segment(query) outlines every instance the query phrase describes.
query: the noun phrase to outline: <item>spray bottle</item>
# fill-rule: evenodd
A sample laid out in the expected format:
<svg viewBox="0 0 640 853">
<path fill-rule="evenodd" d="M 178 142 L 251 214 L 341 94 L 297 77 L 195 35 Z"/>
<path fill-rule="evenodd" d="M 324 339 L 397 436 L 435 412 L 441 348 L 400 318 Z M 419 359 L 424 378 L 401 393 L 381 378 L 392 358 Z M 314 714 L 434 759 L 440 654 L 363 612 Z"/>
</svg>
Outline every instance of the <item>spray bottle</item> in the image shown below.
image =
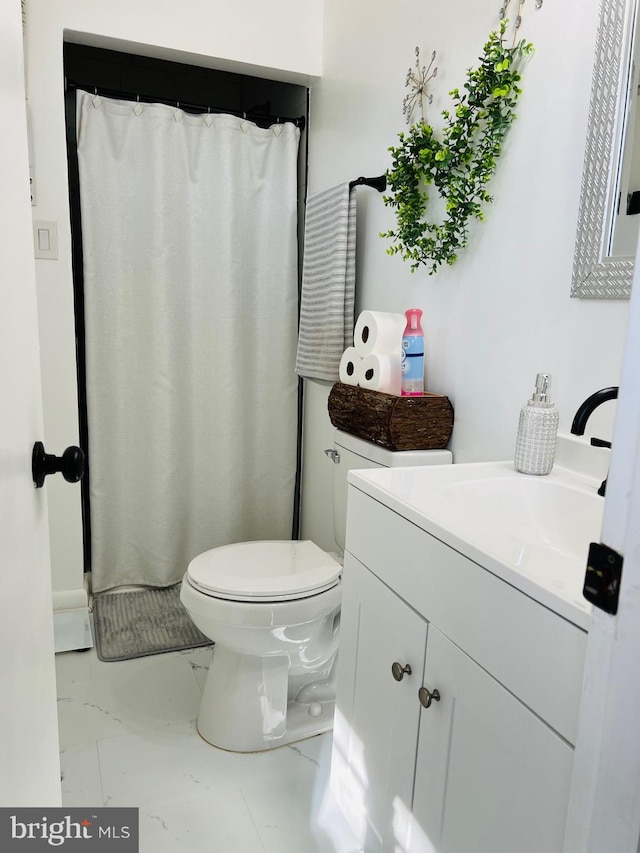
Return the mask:
<svg viewBox="0 0 640 853">
<path fill-rule="evenodd" d="M 421 309 L 414 308 L 405 311 L 407 322 L 402 341 L 401 390 L 401 396 L 422 396 L 424 392 L 424 337 L 420 322 L 423 313 Z"/>
</svg>

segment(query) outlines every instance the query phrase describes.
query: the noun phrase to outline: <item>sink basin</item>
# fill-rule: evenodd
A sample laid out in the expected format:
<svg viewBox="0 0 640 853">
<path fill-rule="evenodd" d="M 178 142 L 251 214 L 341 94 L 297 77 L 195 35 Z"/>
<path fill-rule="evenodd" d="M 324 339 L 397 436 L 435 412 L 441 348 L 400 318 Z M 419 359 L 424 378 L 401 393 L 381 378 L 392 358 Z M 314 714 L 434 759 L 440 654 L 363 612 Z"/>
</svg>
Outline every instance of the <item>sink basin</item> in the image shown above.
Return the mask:
<svg viewBox="0 0 640 853">
<path fill-rule="evenodd" d="M 474 525 L 480 524 L 507 537 L 524 550 L 533 547 L 552 551 L 560 556 L 581 558 L 585 556 L 585 540 L 597 535 L 602 518 L 603 501 L 594 493 L 588 493 L 550 480 L 512 479 L 495 477 L 490 479 L 473 480 L 453 483 L 443 489 L 443 495 L 451 504 L 455 512 L 472 518 Z"/>
<path fill-rule="evenodd" d="M 532 547 L 568 559 L 584 559 L 589 541 L 598 535 L 602 518 L 603 500 L 594 492 L 583 491 L 561 483 L 543 479 L 521 476 L 517 478 L 498 477 L 456 482 L 444 487 L 442 495 L 457 515 L 464 530 L 465 520 L 470 521 L 475 529 L 479 526 L 493 535 L 498 534 L 508 548 L 512 545 L 519 550 L 515 563 L 521 564 Z"/>
<path fill-rule="evenodd" d="M 388 506 L 439 539 L 577 624 L 588 628 L 591 607 L 581 595 L 589 543 L 599 541 L 604 501 L 597 493 L 609 457 L 599 454 L 595 470 L 578 466 L 574 469 L 556 464 L 550 475 L 539 477 L 518 473 L 510 461 L 458 464 L 447 466 L 406 468 L 354 472 L 349 476 L 352 484 Z"/>
</svg>

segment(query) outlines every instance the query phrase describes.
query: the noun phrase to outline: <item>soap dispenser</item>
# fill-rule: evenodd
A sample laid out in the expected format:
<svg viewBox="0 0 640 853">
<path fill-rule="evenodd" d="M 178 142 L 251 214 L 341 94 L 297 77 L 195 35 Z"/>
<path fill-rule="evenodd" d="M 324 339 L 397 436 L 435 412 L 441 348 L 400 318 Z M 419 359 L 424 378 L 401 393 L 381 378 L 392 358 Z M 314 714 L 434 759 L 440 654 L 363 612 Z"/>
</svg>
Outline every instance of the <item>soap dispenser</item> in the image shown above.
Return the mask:
<svg viewBox="0 0 640 853">
<path fill-rule="evenodd" d="M 535 389 L 532 397 L 521 410 L 514 459 L 515 469 L 525 474 L 544 475 L 551 473 L 553 465 L 556 445 L 559 414 L 555 405 L 549 398 L 551 375 L 544 373 L 537 374 Z"/>
</svg>

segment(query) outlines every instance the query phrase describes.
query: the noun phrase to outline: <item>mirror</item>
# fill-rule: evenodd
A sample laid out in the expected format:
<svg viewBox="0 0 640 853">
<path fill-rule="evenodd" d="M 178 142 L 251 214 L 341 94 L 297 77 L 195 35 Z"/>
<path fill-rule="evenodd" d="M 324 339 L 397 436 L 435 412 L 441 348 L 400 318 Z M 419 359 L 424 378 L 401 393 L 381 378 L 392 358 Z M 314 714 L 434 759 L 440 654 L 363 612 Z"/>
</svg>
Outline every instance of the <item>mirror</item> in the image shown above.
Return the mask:
<svg viewBox="0 0 640 853">
<path fill-rule="evenodd" d="M 625 299 L 630 295 L 636 246 L 640 224 L 640 193 L 634 197 L 634 193 L 640 190 L 640 111 L 638 102 L 638 71 L 640 64 L 634 54 L 635 35 L 638 0 L 602 0 L 593 74 L 586 149 L 584 162 L 571 292 L 572 298 Z"/>
</svg>

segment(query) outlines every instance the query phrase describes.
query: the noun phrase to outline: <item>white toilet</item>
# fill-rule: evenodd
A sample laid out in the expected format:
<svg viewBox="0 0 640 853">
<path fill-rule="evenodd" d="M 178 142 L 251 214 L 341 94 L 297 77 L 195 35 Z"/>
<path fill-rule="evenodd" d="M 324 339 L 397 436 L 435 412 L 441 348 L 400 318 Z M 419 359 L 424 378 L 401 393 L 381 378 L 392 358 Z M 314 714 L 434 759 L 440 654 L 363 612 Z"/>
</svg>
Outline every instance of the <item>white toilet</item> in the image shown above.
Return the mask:
<svg viewBox="0 0 640 853">
<path fill-rule="evenodd" d="M 197 723 L 201 736 L 213 745 L 232 751 L 247 752 L 273 748 L 332 729 L 335 697 L 335 668 L 338 646 L 341 592 L 341 556 L 327 554 L 310 541 L 258 541 L 232 544 L 205 551 L 191 561 L 182 582 L 180 599 L 198 628 L 215 643 Z M 333 461 L 335 538 L 341 554 L 345 544 L 347 471 L 360 468 L 447 464 L 453 460 L 448 450 L 393 452 L 336 430 L 334 447 L 324 452 Z"/>
</svg>

